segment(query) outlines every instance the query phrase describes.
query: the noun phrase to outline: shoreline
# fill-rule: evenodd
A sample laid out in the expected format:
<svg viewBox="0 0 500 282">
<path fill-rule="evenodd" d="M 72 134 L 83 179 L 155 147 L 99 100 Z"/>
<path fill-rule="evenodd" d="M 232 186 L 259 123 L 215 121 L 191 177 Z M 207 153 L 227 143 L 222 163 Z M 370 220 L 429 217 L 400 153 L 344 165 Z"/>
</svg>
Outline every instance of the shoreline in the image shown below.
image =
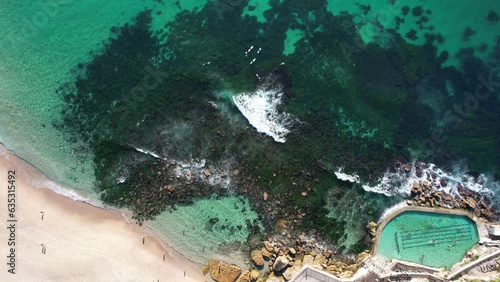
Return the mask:
<svg viewBox="0 0 500 282">
<path fill-rule="evenodd" d="M 8 252 L 7 248 L 2 248 L 0 256 L 4 262 L 0 268 L 0 280 L 17 281 L 172 281 L 211 281 L 210 277 L 204 277 L 201 270 L 203 266 L 190 261 L 160 239 L 150 227 L 130 223 L 125 214 L 118 210 L 97 206 L 62 195 L 48 188 L 38 188 L 28 184 L 38 180 L 49 180 L 40 171 L 12 153 L 2 146 L 3 153 L 0 157 L 0 181 L 2 189 L 0 200 L 4 207 L 0 209 L 0 225 L 4 231 L 8 226 L 7 195 L 8 170 L 16 170 L 15 189 L 15 249 L 15 275 L 8 272 L 7 258 Z M 0 244 L 8 246 L 7 231 L 0 233 Z M 45 254 L 41 251 L 45 245 Z"/>
</svg>

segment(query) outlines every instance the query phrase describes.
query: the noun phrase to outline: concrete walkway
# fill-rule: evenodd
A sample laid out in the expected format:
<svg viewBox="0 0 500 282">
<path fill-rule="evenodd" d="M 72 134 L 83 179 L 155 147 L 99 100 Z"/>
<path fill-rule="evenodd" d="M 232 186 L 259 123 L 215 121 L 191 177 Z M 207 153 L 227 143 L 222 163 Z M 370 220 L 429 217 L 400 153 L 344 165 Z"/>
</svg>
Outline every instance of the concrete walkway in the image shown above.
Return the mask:
<svg viewBox="0 0 500 282">
<path fill-rule="evenodd" d="M 499 250 L 492 253 L 479 258 L 476 260 L 460 268 L 448 275 L 447 279 L 450 280 L 454 279 L 456 277 L 464 272 L 469 271 L 475 267 L 481 264 L 497 257 L 500 256 L 500 250 Z"/>
<path fill-rule="evenodd" d="M 312 266 L 308 265 L 304 265 L 301 269 L 289 282 L 372 282 L 379 278 L 379 276 L 373 272 L 364 268 L 359 269 L 352 278 L 344 279 L 339 278 L 327 272 L 317 269 Z"/>
</svg>

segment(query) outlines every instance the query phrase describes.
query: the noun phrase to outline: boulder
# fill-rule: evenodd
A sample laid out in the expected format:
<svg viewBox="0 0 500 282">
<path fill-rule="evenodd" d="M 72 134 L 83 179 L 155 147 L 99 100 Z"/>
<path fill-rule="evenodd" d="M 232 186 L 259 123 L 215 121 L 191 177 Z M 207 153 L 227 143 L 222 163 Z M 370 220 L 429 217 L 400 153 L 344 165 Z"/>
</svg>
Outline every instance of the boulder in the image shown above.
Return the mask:
<svg viewBox="0 0 500 282">
<path fill-rule="evenodd" d="M 258 250 L 254 250 L 253 252 L 252 250 L 251 257 L 252 261 L 254 262 L 256 266 L 261 267 L 264 265 L 264 261 L 262 253 L 262 251 Z"/>
<path fill-rule="evenodd" d="M 274 249 L 273 245 L 268 241 L 264 241 L 263 243 L 268 252 L 273 253 Z"/>
<path fill-rule="evenodd" d="M 284 256 L 280 256 L 278 257 L 277 257 L 273 265 L 273 269 L 276 271 L 281 271 L 286 267 L 287 267 L 289 262 L 287 258 Z"/>
<path fill-rule="evenodd" d="M 407 173 L 411 172 L 411 171 L 413 167 L 411 164 L 406 164 L 404 167 L 404 171 Z"/>
<path fill-rule="evenodd" d="M 449 194 L 443 193 L 441 195 L 443 200 L 447 201 L 451 201 L 453 199 Z"/>
<path fill-rule="evenodd" d="M 342 273 L 339 276 L 339 278 L 344 279 L 351 278 L 353 274 L 354 273 L 350 271 L 346 271 Z"/>
<path fill-rule="evenodd" d="M 344 272 L 351 271 L 351 273 L 353 273 L 357 270 L 358 266 L 356 264 L 353 264 L 346 266 L 344 270 Z"/>
<path fill-rule="evenodd" d="M 251 272 L 249 270 L 245 270 L 240 276 L 237 280 L 237 282 L 250 282 L 252 281 L 251 276 Z"/>
<path fill-rule="evenodd" d="M 204 174 L 206 177 L 210 177 L 211 175 L 211 174 L 210 170 L 206 169 L 204 172 Z"/>
<path fill-rule="evenodd" d="M 305 255 L 303 261 L 304 266 L 306 264 L 313 264 L 314 258 L 312 255 Z"/>
<path fill-rule="evenodd" d="M 210 271 L 210 267 L 208 265 L 204 265 L 202 269 L 203 276 L 204 275 L 205 275 Z"/>
<path fill-rule="evenodd" d="M 271 253 L 268 251 L 267 250 L 264 246 L 261 250 L 262 256 L 266 258 L 270 258 L 271 257 Z"/>
<path fill-rule="evenodd" d="M 313 264 L 316 265 L 321 265 L 326 262 L 326 258 L 321 254 L 318 254 L 314 259 Z"/>
<path fill-rule="evenodd" d="M 280 275 L 281 276 L 277 276 L 273 273 L 271 273 L 268 277 L 266 281 L 267 282 L 283 282 L 285 281 L 283 277 Z"/>
<path fill-rule="evenodd" d="M 268 200 L 268 196 L 269 196 L 267 192 L 264 192 L 263 195 L 263 200 L 266 201 Z"/>
<path fill-rule="evenodd" d="M 360 263 L 364 261 L 369 255 L 369 251 L 366 251 L 359 253 L 357 257 L 357 262 Z"/>
<path fill-rule="evenodd" d="M 253 281 L 257 280 L 258 279 L 260 275 L 260 271 L 259 271 L 255 269 L 251 271 L 250 276 Z"/>
<path fill-rule="evenodd" d="M 469 209 L 473 209 L 472 210 L 476 208 L 477 202 L 471 197 L 465 197 L 463 200 L 463 201 L 466 205 L 467 206 L 471 208 Z"/>
<path fill-rule="evenodd" d="M 442 188 L 443 187 L 447 186 L 447 181 L 445 179 L 441 178 L 440 180 L 440 184 Z"/>
<path fill-rule="evenodd" d="M 218 282 L 235 282 L 242 272 L 242 270 L 239 266 L 227 263 L 212 259 L 209 260 L 210 275 L 212 279 Z"/>
<path fill-rule="evenodd" d="M 328 250 L 324 253 L 324 257 L 326 258 L 330 258 L 333 253 L 333 251 L 332 250 Z"/>
<path fill-rule="evenodd" d="M 339 272 L 339 271 L 335 265 L 329 265 L 331 266 L 327 266 L 326 271 L 333 273 L 335 273 Z"/>
<path fill-rule="evenodd" d="M 285 272 L 283 273 L 283 277 L 288 281 L 292 279 L 292 277 L 293 277 L 299 272 L 301 268 L 296 266 L 291 267 L 287 268 Z"/>
</svg>

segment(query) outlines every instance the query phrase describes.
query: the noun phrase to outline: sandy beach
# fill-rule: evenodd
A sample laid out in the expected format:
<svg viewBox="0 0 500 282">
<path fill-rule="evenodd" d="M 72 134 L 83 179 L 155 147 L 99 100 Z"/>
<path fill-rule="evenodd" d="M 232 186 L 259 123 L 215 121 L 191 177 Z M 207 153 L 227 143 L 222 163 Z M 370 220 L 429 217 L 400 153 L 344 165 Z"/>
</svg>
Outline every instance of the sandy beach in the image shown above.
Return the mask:
<svg viewBox="0 0 500 282">
<path fill-rule="evenodd" d="M 179 282 L 211 281 L 210 276 L 204 277 L 201 271 L 201 266 L 189 261 L 170 247 L 165 248 L 155 240 L 151 230 L 126 221 L 120 212 L 102 209 L 58 194 L 49 189 L 32 187 L 27 183 L 34 183 L 26 178 L 35 179 L 44 177 L 39 171 L 14 155 L 8 153 L 0 156 L 0 247 L 0 281 L 142 281 Z M 15 171 L 16 176 L 15 183 L 15 218 L 18 222 L 7 222 L 10 216 L 7 205 L 9 171 Z M 9 241 L 11 224 L 15 224 L 15 274 L 9 273 L 10 248 Z"/>
</svg>

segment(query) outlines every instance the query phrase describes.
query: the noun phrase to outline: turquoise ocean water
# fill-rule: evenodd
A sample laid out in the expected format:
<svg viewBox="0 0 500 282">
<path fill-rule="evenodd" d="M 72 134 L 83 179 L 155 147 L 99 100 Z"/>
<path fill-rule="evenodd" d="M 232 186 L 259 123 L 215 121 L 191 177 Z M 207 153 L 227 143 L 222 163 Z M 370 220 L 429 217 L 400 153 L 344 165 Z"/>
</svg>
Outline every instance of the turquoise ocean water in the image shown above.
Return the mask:
<svg viewBox="0 0 500 282">
<path fill-rule="evenodd" d="M 64 122 L 65 99 L 57 91 L 66 84 L 74 82 L 81 73 L 79 64 L 88 62 L 101 52 L 108 41 L 117 35 L 111 29 L 130 23 L 143 10 L 152 10 L 151 32 L 160 35 L 170 34 L 165 25 L 176 21 L 179 15 L 203 13 L 209 6 L 222 21 L 234 16 L 249 19 L 256 27 L 256 35 L 237 42 L 243 58 L 226 58 L 224 53 L 212 55 L 204 61 L 193 61 L 193 65 L 199 64 L 200 72 L 208 73 L 210 77 L 224 76 L 218 71 L 204 69 L 211 62 L 229 67 L 247 59 L 246 66 L 269 64 L 262 68 L 286 67 L 291 62 L 296 51 L 305 52 L 309 43 L 316 39 L 315 32 L 323 32 L 322 21 L 328 17 L 327 13 L 337 16 L 345 12 L 353 16 L 352 20 L 364 44 L 373 42 L 382 46 L 390 46 L 392 35 L 387 29 L 393 29 L 407 42 L 419 47 L 425 43 L 425 33 L 431 31 L 442 36 L 444 43 L 436 44 L 438 52 L 445 51 L 449 54 L 443 65 L 463 69 L 458 56 L 461 48 L 473 48 L 476 56 L 485 61 L 495 60 L 494 49 L 498 40 L 498 28 L 494 15 L 500 14 L 500 5 L 495 1 L 474 2 L 468 1 L 392 1 L 340 1 L 334 0 L 318 2 L 317 7 L 312 4 L 295 4 L 290 1 L 233 1 L 235 9 L 220 1 L 170 0 L 158 1 L 31 0 L 27 1 L 1 1 L 0 6 L 0 142 L 38 168 L 50 178 L 59 182 L 89 201 L 100 202 L 97 188 L 99 181 L 95 175 L 95 148 L 75 134 L 61 129 L 57 126 Z M 249 234 L 244 222 L 258 218 L 256 212 L 241 212 L 242 207 L 252 210 L 244 198 L 242 202 L 234 197 L 218 199 L 214 198 L 197 201 L 195 205 L 184 207 L 162 213 L 152 225 L 168 238 L 172 245 L 191 259 L 201 262 L 213 254 L 233 254 L 238 258 L 237 243 L 227 246 L 230 242 L 243 242 Z M 394 140 L 379 132 L 391 132 L 396 129 L 385 123 L 389 116 L 362 105 L 356 106 L 356 98 L 343 104 L 335 101 L 340 93 L 333 93 L 334 101 L 329 109 L 338 117 L 332 124 L 337 134 L 375 140 L 384 147 L 391 147 Z M 266 117 L 281 117 L 265 112 L 276 110 L 269 106 L 277 96 L 261 87 L 260 96 L 255 100 L 232 104 L 235 127 L 252 127 L 270 136 L 276 132 L 266 122 Z M 383 206 L 387 201 L 374 193 L 364 194 L 353 190 L 354 196 L 344 196 L 345 202 L 328 207 L 332 217 L 347 221 L 347 233 L 342 244 L 350 246 L 360 239 L 364 222 L 358 220 L 358 212 L 348 201 L 355 198 L 357 206 L 365 201 Z M 324 56 L 311 59 L 317 77 L 324 77 L 328 84 L 332 74 L 343 86 L 352 84 L 348 70 L 351 66 Z M 301 87 L 299 104 L 304 107 L 315 103 L 324 104 L 324 100 L 315 101 L 315 90 Z M 416 99 L 433 110 L 439 121 L 441 100 L 422 94 Z M 319 117 L 323 110 L 290 107 L 289 120 L 298 119 L 317 110 Z M 274 37 L 280 44 L 275 48 L 255 38 L 273 31 L 274 25 L 279 26 Z M 233 89 L 216 89 L 233 96 L 239 93 L 231 76 L 219 78 Z M 215 46 L 220 42 L 202 35 L 198 45 Z M 176 34 L 177 45 L 192 44 L 195 39 Z M 197 130 L 179 122 L 174 129 L 178 131 Z M 488 139 L 486 146 L 498 146 L 497 139 Z M 212 218 L 218 218 L 217 223 L 210 227 L 205 223 Z M 279 14 L 287 11 L 287 21 L 283 23 Z M 146 148 L 156 155 L 162 148 Z M 409 6 L 408 16 L 402 16 L 405 6 Z M 314 31 L 307 23 L 316 22 Z M 484 172 L 495 174 L 496 167 Z M 199 26 L 206 25 L 207 19 L 200 21 Z M 295 68 L 291 73 L 300 72 L 300 68 Z M 367 117 L 373 117 L 376 122 L 370 122 Z M 452 144 L 457 151 L 461 145 Z M 231 38 L 242 36 L 236 32 Z M 345 165 L 349 167 L 347 162 L 331 166 Z M 374 100 L 373 107 L 380 105 Z M 206 253 L 199 250 L 205 246 Z M 217 105 L 224 110 L 224 104 Z M 251 122 L 246 124 L 244 117 Z M 279 8 L 281 13 L 273 12 Z"/>
</svg>

